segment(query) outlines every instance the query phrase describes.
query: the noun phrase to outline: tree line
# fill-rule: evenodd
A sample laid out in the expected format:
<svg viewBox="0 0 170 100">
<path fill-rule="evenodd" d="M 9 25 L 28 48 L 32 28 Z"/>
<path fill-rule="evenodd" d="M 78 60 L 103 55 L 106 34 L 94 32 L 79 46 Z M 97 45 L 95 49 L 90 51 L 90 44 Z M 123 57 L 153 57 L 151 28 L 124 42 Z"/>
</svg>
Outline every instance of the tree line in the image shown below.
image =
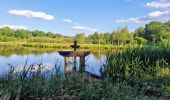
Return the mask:
<svg viewBox="0 0 170 100">
<path fill-rule="evenodd" d="M 137 28 L 134 32 L 129 32 L 128 27 L 120 27 L 115 30 L 112 32 L 102 33 L 98 32 L 94 32 L 94 33 L 87 36 L 83 33 L 76 34 L 76 36 L 65 36 L 61 34 L 49 32 L 45 32 L 37 30 L 33 31 L 20 29 L 16 30 L 11 29 L 8 27 L 0 28 L 0 41 L 3 42 L 15 41 L 18 42 L 29 42 L 56 43 L 69 43 L 74 41 L 72 40 L 76 40 L 80 43 L 102 44 L 106 44 L 121 45 L 133 43 L 143 44 L 150 43 L 169 43 L 170 39 L 170 21 L 164 23 L 156 21 L 153 21 L 143 27 L 141 27 Z"/>
</svg>

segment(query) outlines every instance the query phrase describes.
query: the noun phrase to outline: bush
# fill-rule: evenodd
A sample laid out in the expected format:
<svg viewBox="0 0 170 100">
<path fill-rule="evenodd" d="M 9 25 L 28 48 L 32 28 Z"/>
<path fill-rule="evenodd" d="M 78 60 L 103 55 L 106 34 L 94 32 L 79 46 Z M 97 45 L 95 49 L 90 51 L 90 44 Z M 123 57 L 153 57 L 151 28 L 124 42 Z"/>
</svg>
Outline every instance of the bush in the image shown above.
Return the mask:
<svg viewBox="0 0 170 100">
<path fill-rule="evenodd" d="M 138 44 L 147 44 L 148 41 L 142 37 L 136 36 L 135 36 L 134 40 L 136 40 Z"/>
</svg>

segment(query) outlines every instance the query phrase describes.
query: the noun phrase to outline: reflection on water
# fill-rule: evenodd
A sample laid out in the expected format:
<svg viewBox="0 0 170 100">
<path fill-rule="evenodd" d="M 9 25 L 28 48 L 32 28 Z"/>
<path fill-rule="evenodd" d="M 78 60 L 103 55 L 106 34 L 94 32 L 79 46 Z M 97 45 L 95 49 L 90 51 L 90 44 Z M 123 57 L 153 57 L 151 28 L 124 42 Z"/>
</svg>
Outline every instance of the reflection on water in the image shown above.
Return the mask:
<svg viewBox="0 0 170 100">
<path fill-rule="evenodd" d="M 0 46 L 0 74 L 1 74 L 7 71 L 9 67 L 8 64 L 10 64 L 19 68 L 21 68 L 24 64 L 25 66 L 26 60 L 28 64 L 38 63 L 42 63 L 41 62 L 45 65 L 47 70 L 53 69 L 56 63 L 59 67 L 60 65 L 60 69 L 63 73 L 65 70 L 64 65 L 64 57 L 60 56 L 58 52 L 62 50 L 51 49 L 33 48 L 15 47 L 4 46 Z M 100 73 L 99 71 L 106 58 L 105 53 L 106 55 L 106 51 L 91 51 L 91 54 L 86 57 L 86 66 L 85 70 L 94 74 L 100 75 Z M 74 66 L 74 57 L 72 57 L 68 60 L 70 60 L 70 70 L 72 70 Z M 77 57 L 77 61 L 79 60 Z M 76 69 L 79 70 L 79 68 Z M 77 64 L 79 64 L 78 62 Z"/>
</svg>

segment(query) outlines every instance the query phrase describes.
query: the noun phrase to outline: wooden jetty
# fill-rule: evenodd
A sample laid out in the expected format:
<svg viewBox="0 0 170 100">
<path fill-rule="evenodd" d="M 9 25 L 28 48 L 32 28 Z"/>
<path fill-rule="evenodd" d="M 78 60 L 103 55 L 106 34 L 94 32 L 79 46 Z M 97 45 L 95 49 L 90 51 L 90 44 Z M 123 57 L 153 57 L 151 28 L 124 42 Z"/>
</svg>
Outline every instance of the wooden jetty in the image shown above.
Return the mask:
<svg viewBox="0 0 170 100">
<path fill-rule="evenodd" d="M 77 61 L 77 59 L 75 58 L 79 57 L 80 59 L 79 63 L 80 61 L 80 71 L 84 71 L 85 69 L 85 57 L 89 55 L 90 53 L 90 51 L 77 51 L 77 49 L 81 46 L 77 45 L 77 41 L 74 41 L 74 45 L 71 45 L 72 48 L 74 48 L 74 51 L 59 51 L 59 54 L 64 57 L 65 61 L 65 75 L 68 76 L 69 75 L 71 71 L 70 70 L 70 57 L 74 57 L 74 66 L 73 71 L 76 71 L 77 65 L 76 67 Z"/>
</svg>

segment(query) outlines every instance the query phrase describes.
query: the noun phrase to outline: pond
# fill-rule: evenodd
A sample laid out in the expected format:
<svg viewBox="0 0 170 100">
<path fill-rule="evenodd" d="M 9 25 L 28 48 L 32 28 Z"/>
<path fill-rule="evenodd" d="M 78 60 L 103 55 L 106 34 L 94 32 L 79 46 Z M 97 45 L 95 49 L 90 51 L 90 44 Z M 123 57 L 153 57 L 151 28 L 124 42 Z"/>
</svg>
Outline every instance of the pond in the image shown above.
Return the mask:
<svg viewBox="0 0 170 100">
<path fill-rule="evenodd" d="M 55 66 L 56 64 L 60 69 L 60 71 L 64 73 L 64 68 L 65 70 L 64 63 L 64 57 L 60 55 L 59 54 L 58 52 L 63 50 L 52 49 L 34 48 L 17 47 L 5 46 L 0 46 L 0 74 L 2 74 L 6 73 L 9 69 L 9 64 L 18 68 L 22 68 L 26 63 L 27 61 L 27 65 L 33 64 L 34 63 L 38 63 L 36 64 L 42 63 L 46 68 L 44 69 L 48 70 L 52 70 Z M 86 65 L 85 70 L 93 74 L 100 75 L 100 69 L 104 62 L 105 62 L 106 56 L 106 51 L 102 51 L 99 50 L 95 51 L 91 51 L 90 55 L 89 55 L 85 58 L 86 60 Z M 70 59 L 70 69 L 72 69 L 74 65 L 73 62 L 74 58 L 72 56 Z M 77 62 L 78 66 L 80 64 Z M 78 57 L 77 60 L 77 61 L 79 61 Z M 79 68 L 76 69 L 79 70 Z"/>
</svg>

